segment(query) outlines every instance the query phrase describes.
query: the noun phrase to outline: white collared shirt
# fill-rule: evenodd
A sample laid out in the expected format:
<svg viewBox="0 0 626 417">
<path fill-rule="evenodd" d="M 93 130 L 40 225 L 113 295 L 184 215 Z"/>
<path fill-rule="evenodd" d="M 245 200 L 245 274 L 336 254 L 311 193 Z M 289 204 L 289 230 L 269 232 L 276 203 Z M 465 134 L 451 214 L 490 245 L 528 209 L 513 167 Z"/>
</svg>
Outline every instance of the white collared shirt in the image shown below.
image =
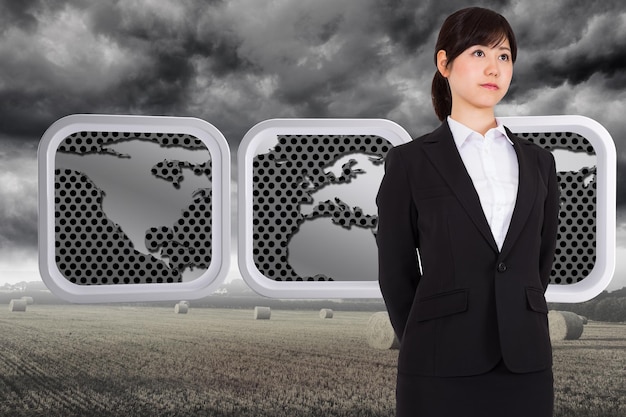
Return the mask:
<svg viewBox="0 0 626 417">
<path fill-rule="evenodd" d="M 482 208 L 498 248 L 501 249 L 509 227 L 517 196 L 519 167 L 516 153 L 513 146 L 513 142 L 507 136 L 503 125 L 496 119 L 497 127 L 491 129 L 483 136 L 448 116 L 447 120 L 457 148 L 479 197 Z"/>
</svg>

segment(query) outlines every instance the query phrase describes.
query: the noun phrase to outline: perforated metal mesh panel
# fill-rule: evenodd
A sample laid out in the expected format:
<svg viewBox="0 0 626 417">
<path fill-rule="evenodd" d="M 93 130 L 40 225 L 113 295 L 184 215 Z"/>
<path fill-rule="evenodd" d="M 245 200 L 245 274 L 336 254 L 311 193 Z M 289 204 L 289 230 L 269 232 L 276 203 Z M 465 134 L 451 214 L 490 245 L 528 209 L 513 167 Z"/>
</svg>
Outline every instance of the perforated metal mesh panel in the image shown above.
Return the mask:
<svg viewBox="0 0 626 417">
<path fill-rule="evenodd" d="M 377 217 L 365 214 L 357 207 L 350 207 L 340 200 L 322 202 L 308 215 L 300 214 L 300 205 L 312 202 L 311 192 L 326 185 L 350 182 L 360 171 L 352 169 L 354 161 L 343 164 L 341 176 L 336 177 L 331 173 L 325 173 L 324 168 L 331 165 L 341 157 L 350 154 L 361 154 L 372 155 L 374 164 L 382 164 L 389 149 L 393 146 L 385 138 L 369 135 L 278 135 L 278 145 L 268 153 L 257 155 L 253 161 L 253 259 L 258 270 L 268 278 L 278 281 L 331 281 L 337 278 L 321 274 L 303 277 L 299 276 L 288 262 L 288 242 L 305 220 L 320 217 L 328 217 L 337 225 L 348 228 L 352 227 L 375 228 Z"/>
<path fill-rule="evenodd" d="M 183 270 L 190 268 L 208 269 L 211 261 L 212 221 L 212 200 L 210 188 L 201 189 L 193 196 L 193 201 L 181 210 L 181 216 L 174 225 L 149 228 L 145 234 L 146 247 L 152 252 L 160 251 L 160 257 L 167 258 L 167 262 L 136 250 L 133 244 L 121 227 L 108 218 L 102 207 L 103 193 L 94 182 L 83 173 L 71 169 L 57 168 L 55 172 L 55 253 L 57 266 L 62 275 L 70 282 L 81 285 L 160 283 L 181 282 Z M 79 154 L 114 154 L 124 158 L 106 145 L 129 140 L 143 140 L 155 142 L 164 147 L 176 146 L 191 149 L 207 149 L 199 139 L 187 134 L 92 132 L 77 132 L 63 139 L 56 152 Z M 177 186 L 182 179 L 182 169 L 187 168 L 211 181 L 211 163 L 195 164 L 172 160 L 165 160 L 154 165 L 151 174 Z"/>
</svg>

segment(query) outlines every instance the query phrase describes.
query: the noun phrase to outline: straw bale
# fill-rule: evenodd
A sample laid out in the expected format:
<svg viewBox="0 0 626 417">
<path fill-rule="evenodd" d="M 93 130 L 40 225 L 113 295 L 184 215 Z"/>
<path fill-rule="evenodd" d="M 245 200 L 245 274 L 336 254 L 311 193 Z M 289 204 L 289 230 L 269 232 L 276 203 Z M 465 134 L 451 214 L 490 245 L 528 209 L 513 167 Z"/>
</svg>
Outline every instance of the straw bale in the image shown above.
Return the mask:
<svg viewBox="0 0 626 417">
<path fill-rule="evenodd" d="M 25 312 L 26 310 L 27 303 L 25 300 L 21 299 L 11 299 L 9 305 L 9 311 L 14 312 Z"/>
<path fill-rule="evenodd" d="M 175 313 L 178 314 L 187 314 L 189 309 L 189 308 L 188 304 L 181 303 L 177 303 L 175 306 Z"/>
<path fill-rule="evenodd" d="M 583 320 L 574 312 L 550 310 L 548 314 L 549 330 L 551 340 L 574 340 L 579 339 L 583 332 Z"/>
<path fill-rule="evenodd" d="M 27 305 L 31 305 L 35 302 L 34 301 L 33 297 L 29 296 L 24 296 L 20 298 L 25 301 L 26 301 Z"/>
<path fill-rule="evenodd" d="M 320 318 L 325 319 L 329 319 L 333 318 L 333 310 L 331 309 L 326 308 L 322 308 L 319 313 Z"/>
<path fill-rule="evenodd" d="M 381 311 L 373 314 L 368 321 L 366 331 L 366 336 L 369 346 L 378 349 L 398 349 L 400 345 L 399 341 L 392 326 L 387 311 Z"/>
<path fill-rule="evenodd" d="M 270 307 L 256 306 L 255 305 L 254 312 L 254 319 L 257 320 L 269 320 L 271 316 L 271 311 Z"/>
</svg>

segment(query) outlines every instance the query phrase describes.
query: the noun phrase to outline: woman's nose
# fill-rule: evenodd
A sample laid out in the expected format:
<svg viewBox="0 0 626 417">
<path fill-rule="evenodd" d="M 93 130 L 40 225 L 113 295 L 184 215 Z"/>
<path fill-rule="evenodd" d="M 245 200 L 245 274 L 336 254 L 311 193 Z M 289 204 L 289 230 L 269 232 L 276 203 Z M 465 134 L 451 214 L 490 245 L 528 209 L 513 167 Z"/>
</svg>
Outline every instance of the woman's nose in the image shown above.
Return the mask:
<svg viewBox="0 0 626 417">
<path fill-rule="evenodd" d="M 492 60 L 490 60 L 487 65 L 485 69 L 485 73 L 489 76 L 493 76 L 497 77 L 499 75 L 499 71 L 498 64 Z"/>
</svg>

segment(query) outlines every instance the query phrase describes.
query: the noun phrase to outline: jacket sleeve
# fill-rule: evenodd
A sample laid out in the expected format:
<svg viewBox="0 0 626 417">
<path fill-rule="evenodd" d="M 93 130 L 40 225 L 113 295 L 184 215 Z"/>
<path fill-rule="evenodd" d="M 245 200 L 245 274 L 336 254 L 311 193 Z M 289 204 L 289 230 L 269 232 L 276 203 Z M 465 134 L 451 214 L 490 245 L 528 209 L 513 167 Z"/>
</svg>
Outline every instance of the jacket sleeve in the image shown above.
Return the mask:
<svg viewBox="0 0 626 417">
<path fill-rule="evenodd" d="M 378 192 L 376 200 L 378 207 L 378 227 L 376 240 L 378 247 L 379 284 L 390 318 L 391 323 L 398 337 L 401 341 L 420 277 L 417 250 L 418 246 L 417 221 L 417 210 L 412 200 L 410 187 L 407 174 L 397 148 L 392 148 L 387 155 L 385 165 L 385 173 Z"/>
<path fill-rule="evenodd" d="M 558 181 L 554 157 L 550 153 L 550 161 L 549 174 L 547 188 L 547 195 L 544 207 L 544 220 L 541 235 L 540 264 L 540 276 L 545 291 L 549 283 L 554 257 L 557 239 L 560 205 L 560 187 Z"/>
</svg>

